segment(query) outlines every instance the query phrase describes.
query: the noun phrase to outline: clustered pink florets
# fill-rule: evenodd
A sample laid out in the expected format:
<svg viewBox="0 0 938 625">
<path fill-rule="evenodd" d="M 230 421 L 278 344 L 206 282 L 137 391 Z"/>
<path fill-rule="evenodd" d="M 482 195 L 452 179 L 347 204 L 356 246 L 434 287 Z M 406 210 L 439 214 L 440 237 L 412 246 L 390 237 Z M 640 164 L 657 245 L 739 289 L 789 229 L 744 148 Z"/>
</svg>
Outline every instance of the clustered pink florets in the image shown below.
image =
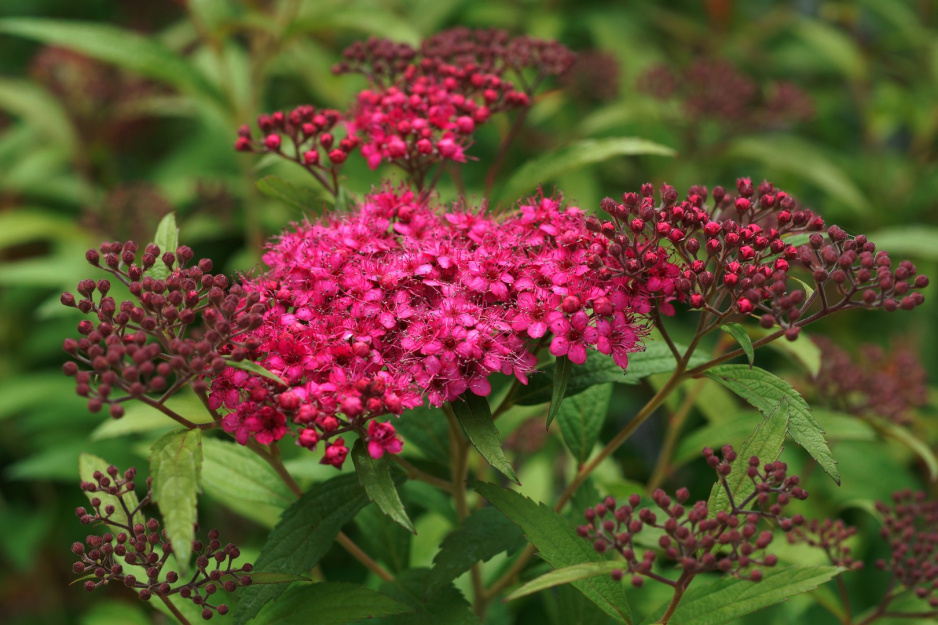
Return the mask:
<svg viewBox="0 0 938 625">
<path fill-rule="evenodd" d="M 263 256 L 271 271 L 244 284 L 270 306 L 263 324 L 253 335 L 261 344 L 252 359 L 287 382 L 286 389 L 272 381 L 231 368 L 224 371 L 212 384 L 211 404 L 232 410 L 222 423 L 240 441 L 272 442 L 286 434 L 288 419 L 300 427 L 298 443 L 307 448 L 351 430 L 360 431 L 365 422 L 381 414 L 397 414 L 422 404 L 425 396 L 435 407 L 457 399 L 467 390 L 484 397 L 492 391 L 488 377 L 495 373 L 514 375 L 524 384 L 535 367 L 538 342 L 550 335 L 550 352 L 582 365 L 590 347 L 610 356 L 624 369 L 630 352 L 639 350 L 644 328 L 634 317 L 649 312 L 648 293 L 631 286 L 608 252 L 608 239 L 587 229 L 581 211 L 546 196 L 529 200 L 515 215 L 503 219 L 465 208 L 436 212 L 427 199 L 408 190 L 387 190 L 367 196 L 353 214 L 320 223 L 305 223 L 285 235 Z M 372 458 L 402 450 L 392 425 L 370 421 L 365 441 Z M 327 452 L 326 463 L 340 465 L 347 450 L 337 438 Z"/>
</svg>

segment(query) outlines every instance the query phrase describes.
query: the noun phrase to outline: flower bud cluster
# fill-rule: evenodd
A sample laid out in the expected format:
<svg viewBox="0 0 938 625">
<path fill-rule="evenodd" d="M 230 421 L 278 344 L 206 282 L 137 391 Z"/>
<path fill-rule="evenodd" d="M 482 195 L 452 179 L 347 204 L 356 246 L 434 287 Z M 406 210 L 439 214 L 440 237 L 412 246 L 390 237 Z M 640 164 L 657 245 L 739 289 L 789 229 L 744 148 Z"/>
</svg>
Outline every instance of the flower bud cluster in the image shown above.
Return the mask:
<svg viewBox="0 0 938 625">
<path fill-rule="evenodd" d="M 627 276 L 661 295 L 662 312 L 669 312 L 668 300 L 676 299 L 713 314 L 713 328 L 732 315 L 758 315 L 763 327 L 781 326 L 789 340 L 795 340 L 802 325 L 835 311 L 857 307 L 891 310 L 915 308 L 924 301 L 920 291 L 929 281 L 907 260 L 894 269 L 890 257 L 862 235 L 851 236 L 834 224 L 825 230 L 824 220 L 809 210 L 800 208 L 791 196 L 765 181 L 756 187 L 748 177 L 737 180 L 737 194 L 729 194 L 722 186 L 712 189 L 712 209 L 707 207 L 708 192 L 705 187 L 693 186 L 683 201 L 672 185 L 662 185 L 656 204 L 652 184 L 644 184 L 640 193 L 624 193 L 621 203 L 606 197 L 601 206 L 613 221 L 592 221 L 592 228 L 606 235 Z M 796 265 L 807 270 L 816 288 L 806 288 L 803 282 L 789 279 L 789 270 Z M 807 236 L 807 243 L 796 248 L 793 235 Z"/>
<path fill-rule="evenodd" d="M 726 479 L 737 456 L 730 445 L 723 448 L 722 461 L 707 447 L 703 455 L 716 472 L 730 502 L 728 510 L 710 511 L 706 501 L 700 500 L 690 506 L 685 505 L 690 495 L 687 488 L 680 488 L 672 498 L 659 488 L 654 491 L 652 499 L 663 515 L 647 507 L 640 508 L 641 498 L 637 493 L 630 496 L 626 505 L 618 506 L 613 497 L 585 511 L 587 524 L 577 527 L 577 533 L 592 542 L 594 549 L 602 553 L 613 549 L 624 557 L 626 567 L 613 573 L 613 579 L 621 579 L 628 572 L 635 587 L 642 586 L 646 577 L 673 586 L 679 583 L 655 573 L 652 566 L 660 555 L 682 570 L 681 584 L 685 586 L 698 573 L 716 571 L 755 581 L 762 580 L 762 571 L 755 567 L 773 567 L 777 562 L 777 556 L 765 552 L 773 540 L 774 525 L 787 532 L 805 522 L 801 514 L 790 518 L 782 516 L 783 509 L 791 499 L 806 499 L 807 493 L 798 486 L 798 476 L 788 476 L 786 464 L 778 461 L 763 464 L 755 455 L 748 460 L 747 475 L 752 484 L 752 493 L 736 502 Z M 657 548 L 642 548 L 641 532 L 646 529 L 657 535 Z"/>
<path fill-rule="evenodd" d="M 814 106 L 810 96 L 794 84 L 782 81 L 775 81 L 761 85 L 726 60 L 702 59 L 678 72 L 665 65 L 654 66 L 639 77 L 637 84 L 639 90 L 661 100 L 676 99 L 680 100 L 689 121 L 716 120 L 740 129 L 786 126 L 809 119 L 814 115 Z"/>
<path fill-rule="evenodd" d="M 221 372 L 228 364 L 226 357 L 236 361 L 244 360 L 259 344 L 254 340 L 239 342 L 243 334 L 261 325 L 264 307 L 258 294 L 248 294 L 238 284 L 230 284 L 224 275 L 211 273 L 212 263 L 206 258 L 189 267 L 194 252 L 186 246 L 163 252 L 154 244 L 147 245 L 138 263 L 138 247 L 129 241 L 123 244 L 115 242 L 101 244 L 100 250 L 88 250 L 86 259 L 127 286 L 134 299 L 117 303 L 109 293 L 112 285 L 107 279 L 81 281 L 77 288 L 78 296 L 63 292 L 62 303 L 92 317 L 78 323 L 79 338 L 65 339 L 63 347 L 73 360 L 65 363 L 62 371 L 76 379 L 76 392 L 88 400 L 88 410 L 96 412 L 106 405 L 112 418 L 120 418 L 124 412 L 122 403 L 130 399 L 162 402 L 188 382 L 199 392 L 208 389 L 203 376 Z M 158 263 L 165 266 L 169 274 L 165 279 L 157 279 L 147 272 Z M 156 401 L 148 396 L 158 394 Z"/>
<path fill-rule="evenodd" d="M 888 543 L 892 553 L 889 559 L 877 560 L 876 567 L 891 572 L 896 583 L 914 592 L 917 597 L 927 600 L 930 606 L 938 609 L 938 501 L 931 499 L 923 492 L 914 492 L 907 489 L 892 494 L 892 506 L 877 501 L 876 508 L 883 517 L 883 527 L 879 533 Z"/>
<path fill-rule="evenodd" d="M 830 340 L 821 336 L 812 338 L 821 350 L 821 368 L 814 383 L 820 395 L 833 407 L 844 412 L 861 416 L 878 416 L 900 424 L 909 424 L 916 409 L 927 404 L 928 398 L 927 375 L 919 357 L 909 346 L 895 345 L 887 351 L 875 344 L 861 344 L 856 357 Z"/>
<path fill-rule="evenodd" d="M 235 146 L 238 151 L 273 152 L 301 164 L 329 190 L 338 192 L 337 176 L 342 164 L 356 147 L 373 170 L 385 161 L 401 168 L 420 188 L 429 169 L 439 161 L 465 162 L 474 131 L 496 113 L 528 106 L 538 84 L 548 75 L 563 73 L 576 57 L 561 44 L 524 37 L 511 39 L 501 31 L 458 29 L 441 33 L 425 41 L 419 51 L 407 45 L 374 38 L 354 44 L 343 52 L 344 60 L 333 68 L 335 73 L 362 73 L 368 80 L 368 88 L 359 93 L 349 112 L 317 111 L 311 106 L 301 106 L 291 112 L 260 116 L 258 122 L 264 137 L 254 140 L 248 127 L 242 127 Z M 333 126 L 346 125 L 347 136 L 336 142 Z M 519 90 L 505 76 L 506 70 L 512 70 L 523 86 Z M 289 138 L 293 146 L 291 154 L 284 153 L 283 138 Z"/>
<path fill-rule="evenodd" d="M 336 181 L 343 164 L 353 150 L 360 145 L 358 136 L 350 135 L 340 139 L 336 137 L 336 126 L 344 119 L 339 111 L 328 109 L 318 110 L 310 105 L 302 105 L 288 112 L 279 111 L 271 114 L 259 115 L 257 122 L 263 137 L 258 140 L 253 138 L 251 130 L 246 124 L 239 129 L 235 149 L 242 152 L 272 153 L 294 161 L 306 169 L 329 188 L 335 190 Z M 284 145 L 284 137 L 289 138 L 289 146 Z"/>
<path fill-rule="evenodd" d="M 100 522 L 113 528 L 102 535 L 88 535 L 85 542 L 74 542 L 71 549 L 78 559 L 73 565 L 73 572 L 88 578 L 83 587 L 88 591 L 110 584 L 121 584 L 136 591 L 141 599 L 147 601 L 153 596 L 164 597 L 178 596 L 191 601 L 202 610 L 202 617 L 208 621 L 216 613 L 224 615 L 230 611 L 226 603 L 215 603 L 213 597 L 220 589 L 230 593 L 251 583 L 252 564 L 234 565 L 241 551 L 233 544 L 221 545 L 218 529 L 209 531 L 208 542 L 194 539 L 191 546 L 197 569 L 188 582 L 180 582 L 180 574 L 165 566 L 174 549 L 156 518 L 143 519 L 141 508 L 152 500 L 151 479 L 147 480 L 148 494 L 137 506 L 130 510 L 127 494 L 133 493 L 136 470 L 130 467 L 122 476 L 114 465 L 108 467 L 106 474 L 95 471 L 94 482 L 82 482 L 82 490 L 91 493 L 102 492 L 117 498 L 126 516 L 126 523 L 116 520 L 113 509 L 101 511 L 114 506 L 102 506 L 100 498 L 92 497 L 93 515 L 81 506 L 75 511 L 82 524 Z M 141 522 L 135 521 L 139 514 Z"/>
<path fill-rule="evenodd" d="M 400 442 L 390 424 L 371 421 L 377 416 L 401 413 L 428 400 L 437 407 L 468 392 L 483 396 L 492 392 L 488 377 L 499 371 L 526 383 L 537 362 L 536 351 L 549 343 L 550 353 L 582 365 L 590 348 L 611 356 L 623 369 L 645 332 L 642 316 L 650 310 L 642 290 L 630 286 L 626 278 L 613 276 L 616 261 L 608 254 L 606 238 L 587 229 L 581 211 L 544 196 L 525 200 L 515 214 L 496 217 L 468 207 L 442 208 L 406 189 L 370 194 L 348 214 L 286 232 L 263 258 L 270 271 L 244 283 L 245 291 L 258 294 L 269 307 L 262 326 L 250 336 L 259 343 L 257 362 L 287 382 L 287 389 L 272 387 L 266 378 L 233 369 L 224 370 L 213 382 L 209 405 L 230 410 L 222 425 L 243 444 L 253 437 L 260 442 L 276 441 L 291 421 L 300 428 L 298 444 L 311 449 L 321 440 L 333 441 L 323 462 L 339 466 L 348 451 L 339 435 L 355 430 L 365 441 L 372 456 L 400 451 Z"/>
<path fill-rule="evenodd" d="M 823 550 L 833 565 L 843 567 L 849 570 L 857 570 L 862 569 L 864 565 L 863 561 L 855 560 L 851 555 L 851 548 L 845 544 L 857 531 L 856 527 L 848 526 L 840 519 L 835 520 L 827 519 L 821 520 L 813 519 L 795 528 L 785 536 L 790 544 L 803 544 Z"/>
</svg>

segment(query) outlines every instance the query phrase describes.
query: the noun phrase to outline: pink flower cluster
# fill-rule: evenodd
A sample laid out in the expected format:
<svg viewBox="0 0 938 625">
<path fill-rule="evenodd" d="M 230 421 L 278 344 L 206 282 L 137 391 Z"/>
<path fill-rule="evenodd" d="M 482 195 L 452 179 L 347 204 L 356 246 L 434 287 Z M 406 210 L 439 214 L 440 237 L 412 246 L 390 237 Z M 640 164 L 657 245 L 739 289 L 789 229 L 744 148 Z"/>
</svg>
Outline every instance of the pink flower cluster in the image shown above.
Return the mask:
<svg viewBox="0 0 938 625">
<path fill-rule="evenodd" d="M 304 223 L 282 236 L 263 258 L 271 270 L 244 283 L 245 291 L 257 293 L 270 306 L 262 325 L 253 335 L 261 345 L 251 358 L 287 382 L 285 388 L 268 379 L 228 368 L 212 383 L 211 404 L 232 410 L 222 424 L 242 442 L 270 443 L 286 434 L 288 420 L 299 426 L 298 443 L 312 449 L 321 440 L 332 440 L 323 462 L 340 466 L 347 451 L 339 434 L 357 431 L 373 457 L 402 450 L 392 425 L 371 420 L 388 413 L 397 415 L 428 400 L 437 407 L 469 391 L 484 397 L 492 391 L 488 376 L 500 372 L 526 383 L 536 364 L 537 349 L 549 344 L 551 353 L 584 364 L 588 347 L 612 356 L 621 367 L 627 366 L 629 352 L 639 350 L 644 327 L 639 316 L 650 311 L 649 293 L 632 286 L 609 252 L 609 240 L 588 230 L 581 211 L 546 196 L 524 201 L 516 213 L 502 218 L 466 207 L 435 211 L 427 197 L 408 190 L 386 190 L 366 196 L 353 213 L 316 223 Z"/>
</svg>

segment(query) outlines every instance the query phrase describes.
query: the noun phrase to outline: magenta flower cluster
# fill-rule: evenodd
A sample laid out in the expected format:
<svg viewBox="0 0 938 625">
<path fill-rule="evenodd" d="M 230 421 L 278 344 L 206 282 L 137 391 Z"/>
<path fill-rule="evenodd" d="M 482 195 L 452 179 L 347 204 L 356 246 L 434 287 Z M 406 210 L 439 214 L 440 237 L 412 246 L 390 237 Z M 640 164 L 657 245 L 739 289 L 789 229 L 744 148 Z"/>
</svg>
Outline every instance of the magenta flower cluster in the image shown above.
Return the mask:
<svg viewBox="0 0 938 625">
<path fill-rule="evenodd" d="M 500 218 L 481 209 L 462 207 L 443 210 L 409 190 L 386 190 L 368 195 L 351 214 L 318 223 L 305 223 L 286 233 L 263 257 L 270 271 L 244 283 L 245 291 L 258 294 L 269 307 L 261 327 L 251 335 L 260 346 L 251 358 L 285 381 L 287 389 L 268 379 L 229 367 L 212 382 L 211 407 L 230 409 L 222 424 L 242 445 L 252 438 L 267 444 L 286 435 L 288 419 L 299 426 L 298 443 L 312 449 L 322 439 L 332 439 L 323 462 L 340 466 L 347 451 L 340 433 L 359 431 L 373 457 L 399 452 L 402 446 L 391 425 L 369 421 L 378 415 L 395 414 L 422 404 L 425 397 L 437 407 L 468 392 L 485 397 L 491 392 L 490 376 L 495 373 L 511 374 L 524 384 L 535 367 L 537 349 L 549 343 L 550 353 L 579 365 L 586 361 L 588 348 L 610 355 L 625 369 L 629 353 L 640 349 L 650 294 L 640 285 L 631 284 L 609 253 L 608 239 L 587 229 L 582 212 L 547 196 L 524 201 L 516 213 Z"/>
</svg>

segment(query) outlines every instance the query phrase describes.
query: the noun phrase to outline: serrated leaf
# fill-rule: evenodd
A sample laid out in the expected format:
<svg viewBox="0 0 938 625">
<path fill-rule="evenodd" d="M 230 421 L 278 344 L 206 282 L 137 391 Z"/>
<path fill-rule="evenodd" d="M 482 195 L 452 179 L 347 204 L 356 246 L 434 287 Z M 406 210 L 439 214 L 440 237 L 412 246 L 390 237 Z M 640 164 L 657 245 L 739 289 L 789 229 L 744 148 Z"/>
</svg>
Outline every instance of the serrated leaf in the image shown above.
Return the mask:
<svg viewBox="0 0 938 625">
<path fill-rule="evenodd" d="M 192 542 L 195 535 L 194 525 L 197 521 L 197 496 L 200 491 L 200 477 L 202 461 L 201 429 L 188 430 L 184 429 L 171 432 L 153 443 L 150 453 L 150 474 L 152 478 L 153 500 L 158 506 L 163 518 L 163 525 L 171 544 L 182 574 L 187 574 Z"/>
<path fill-rule="evenodd" d="M 277 375 L 255 362 L 247 360 L 235 361 L 228 355 L 223 357 L 228 366 L 251 372 L 274 381 L 284 386 L 287 386 L 287 382 Z"/>
<path fill-rule="evenodd" d="M 377 591 L 347 583 L 325 582 L 312 584 L 298 584 L 290 588 L 276 601 L 266 605 L 253 622 L 257 625 L 306 625 L 312 623 L 319 625 L 340 625 L 378 617 L 410 612 L 412 608 Z"/>
<path fill-rule="evenodd" d="M 841 573 L 844 569 L 832 566 L 790 567 L 780 566 L 763 570 L 763 578 L 759 583 L 732 577 L 727 577 L 709 584 L 693 585 L 684 595 L 677 609 L 669 620 L 669 625 L 721 625 L 767 606 L 783 601 L 789 597 L 810 591 Z M 667 603 L 652 612 L 641 625 L 650 625 L 656 622 L 665 611 Z"/>
<path fill-rule="evenodd" d="M 282 510 L 291 505 L 296 498 L 272 468 L 264 460 L 244 447 L 232 442 L 211 438 L 204 438 L 202 442 L 203 455 L 202 482 L 206 493 L 220 500 L 224 503 L 235 500 L 247 506 L 266 505 Z"/>
<path fill-rule="evenodd" d="M 613 391 L 612 383 L 593 386 L 581 393 L 567 399 L 559 412 L 557 419 L 565 442 L 580 467 L 585 463 L 598 439 L 602 426 L 607 416 Z"/>
<path fill-rule="evenodd" d="M 524 542 L 522 534 L 518 527 L 505 516 L 493 508 L 481 508 L 465 519 L 462 525 L 447 535 L 433 561 L 434 565 L 426 581 L 426 595 L 430 596 L 480 561 L 484 562 L 501 552 L 511 552 Z"/>
<path fill-rule="evenodd" d="M 617 561 L 600 561 L 580 564 L 553 570 L 528 582 L 508 595 L 504 600 L 509 601 L 538 592 L 545 589 L 602 575 L 610 575 L 613 570 L 622 569 L 624 563 Z"/>
<path fill-rule="evenodd" d="M 323 198 L 322 194 L 294 184 L 274 175 L 269 175 L 256 182 L 257 189 L 264 195 L 280 201 L 300 211 L 316 213 L 315 207 L 323 204 Z"/>
<path fill-rule="evenodd" d="M 567 356 L 561 356 L 556 358 L 553 375 L 552 386 L 552 393 L 546 426 L 548 430 L 550 425 L 560 409 L 564 398 L 568 382 L 573 364 Z"/>
<path fill-rule="evenodd" d="M 454 413 L 462 428 L 473 445 L 491 466 L 499 471 L 514 482 L 520 484 L 502 448 L 498 432 L 493 421 L 490 407 L 486 398 L 475 395 L 471 391 L 467 391 L 460 399 L 451 403 Z"/>
<path fill-rule="evenodd" d="M 196 69 L 196 65 L 181 57 L 152 37 L 148 37 L 117 27 L 99 23 L 22 17 L 0 19 L 0 32 L 15 35 L 66 48 L 176 87 L 181 92 L 199 97 L 225 110 L 227 104 L 218 89 L 213 85 Z"/>
<path fill-rule="evenodd" d="M 728 323 L 720 326 L 720 329 L 733 337 L 739 344 L 748 358 L 750 368 L 754 363 L 754 349 L 750 338 L 744 326 L 738 323 Z"/>
<path fill-rule="evenodd" d="M 360 438 L 354 443 L 351 454 L 359 481 L 370 499 L 388 516 L 410 532 L 415 533 L 413 524 L 406 512 L 398 494 L 393 480 L 391 476 L 389 461 L 386 454 L 378 459 L 373 459 L 366 449 Z"/>
<path fill-rule="evenodd" d="M 531 160 L 521 166 L 500 191 L 499 196 L 512 201 L 522 194 L 535 192 L 538 187 L 551 181 L 562 175 L 596 163 L 623 156 L 646 155 L 672 156 L 676 153 L 669 147 L 643 139 L 634 137 L 618 137 L 601 139 L 585 139 Z"/>
<path fill-rule="evenodd" d="M 836 467 L 836 462 L 824 437 L 824 431 L 811 414 L 811 409 L 799 393 L 786 381 L 771 373 L 760 368 L 750 368 L 745 365 L 720 365 L 707 370 L 705 375 L 722 384 L 748 402 L 768 417 L 783 398 L 789 401 L 789 430 L 793 440 L 804 448 L 836 483 L 840 484 L 840 474 Z"/>
<path fill-rule="evenodd" d="M 301 574 L 314 567 L 330 548 L 342 526 L 353 518 L 370 500 L 353 474 L 344 474 L 314 486 L 282 514 L 281 520 L 269 535 L 254 565 L 255 569 L 267 572 Z M 282 595 L 285 589 L 280 584 L 261 587 L 247 587 L 240 591 L 240 601 L 235 613 L 235 625 L 242 625 L 258 614 L 264 606 Z"/>
<path fill-rule="evenodd" d="M 752 480 L 748 477 L 747 472 L 749 459 L 753 456 L 759 457 L 763 464 L 775 461 L 780 454 L 789 424 L 789 416 L 787 400 L 783 399 L 772 413 L 758 425 L 755 431 L 737 451 L 737 459 L 731 463 L 731 473 L 725 478 L 726 484 L 737 506 L 755 490 Z M 722 481 L 718 480 L 713 486 L 708 502 L 708 515 L 712 517 L 722 510 L 730 510 L 730 500 Z"/>
<path fill-rule="evenodd" d="M 577 535 L 573 527 L 560 515 L 543 504 L 539 504 L 520 494 L 489 483 L 476 483 L 475 490 L 522 529 L 527 540 L 536 547 L 542 558 L 556 569 L 586 563 L 603 561 L 602 557 L 594 550 L 589 542 Z M 631 612 L 622 584 L 614 581 L 609 577 L 595 577 L 572 582 L 574 586 L 620 624 L 631 624 Z"/>
<path fill-rule="evenodd" d="M 158 225 L 153 242 L 159 247 L 161 256 L 167 252 L 175 253 L 176 249 L 179 247 L 178 240 L 179 231 L 175 219 L 175 213 L 171 212 L 164 216 Z M 169 275 L 170 271 L 161 258 L 157 258 L 156 263 L 146 272 L 155 279 L 160 280 L 164 279 Z"/>
<path fill-rule="evenodd" d="M 308 577 L 301 575 L 278 573 L 257 572 L 252 570 L 250 574 L 251 580 L 251 585 L 261 585 L 280 584 L 296 582 L 307 582 L 312 581 Z M 236 576 L 232 574 L 227 574 L 222 576 L 221 581 L 223 582 Z"/>
<path fill-rule="evenodd" d="M 107 475 L 108 462 L 97 456 L 83 452 L 79 457 L 78 467 L 80 479 L 86 482 L 96 483 L 93 475 L 95 471 L 99 471 L 103 474 Z M 124 525 L 128 525 L 128 519 L 118 497 L 101 492 L 85 493 L 90 502 L 95 497 L 101 500 L 101 510 L 103 514 L 106 505 L 114 505 L 115 511 L 112 517 L 115 521 Z M 124 495 L 124 501 L 129 511 L 133 512 L 140 503 L 135 492 Z"/>
<path fill-rule="evenodd" d="M 391 617 L 390 621 L 396 625 L 480 625 L 480 621 L 462 594 L 451 583 L 445 586 L 428 599 L 423 596 L 430 570 L 423 568 L 405 570 L 391 582 L 387 582 L 381 586 L 381 591 L 394 599 L 407 604 L 413 609 L 412 613 Z"/>
</svg>

